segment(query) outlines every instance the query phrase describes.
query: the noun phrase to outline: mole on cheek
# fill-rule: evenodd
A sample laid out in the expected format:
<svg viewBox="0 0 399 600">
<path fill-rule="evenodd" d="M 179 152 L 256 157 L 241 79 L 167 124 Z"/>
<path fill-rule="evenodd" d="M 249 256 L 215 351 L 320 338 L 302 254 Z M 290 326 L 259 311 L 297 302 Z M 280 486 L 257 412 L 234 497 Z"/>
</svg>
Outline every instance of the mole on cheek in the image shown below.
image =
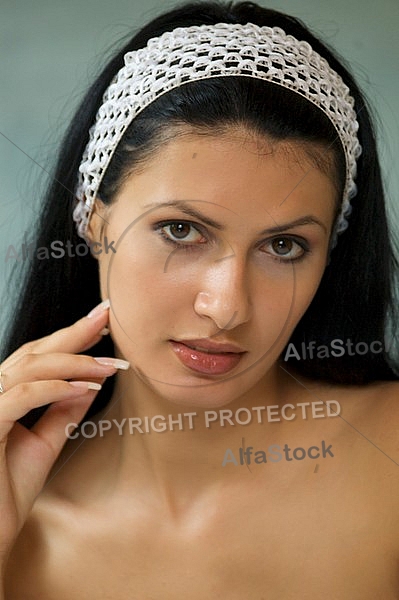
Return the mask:
<svg viewBox="0 0 399 600">
<path fill-rule="evenodd" d="M 197 153 L 194 153 L 192 156 L 193 160 L 195 157 L 196 159 Z"/>
</svg>

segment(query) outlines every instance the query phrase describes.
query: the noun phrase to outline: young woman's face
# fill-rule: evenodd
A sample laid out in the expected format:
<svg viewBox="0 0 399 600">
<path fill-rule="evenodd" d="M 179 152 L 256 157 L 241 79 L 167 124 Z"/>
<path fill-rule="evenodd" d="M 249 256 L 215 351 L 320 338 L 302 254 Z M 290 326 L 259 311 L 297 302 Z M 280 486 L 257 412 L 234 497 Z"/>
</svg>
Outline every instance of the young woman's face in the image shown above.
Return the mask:
<svg viewBox="0 0 399 600">
<path fill-rule="evenodd" d="M 140 173 L 130 175 L 108 211 L 100 202 L 90 224 L 91 236 L 98 241 L 103 215 L 106 219 L 105 234 L 115 249 L 99 255 L 102 296 L 111 300 L 110 323 L 112 337 L 121 355 L 130 361 L 134 372 L 146 377 L 153 391 L 179 405 L 222 406 L 263 384 L 271 373 L 293 330 L 311 302 L 325 269 L 337 191 L 330 178 L 311 163 L 300 146 L 294 143 L 267 144 L 238 130 L 222 137 L 204 137 L 193 133 L 170 141 Z M 214 355 L 192 350 L 182 343 L 204 348 L 199 338 L 221 344 L 232 344 L 244 354 Z"/>
</svg>

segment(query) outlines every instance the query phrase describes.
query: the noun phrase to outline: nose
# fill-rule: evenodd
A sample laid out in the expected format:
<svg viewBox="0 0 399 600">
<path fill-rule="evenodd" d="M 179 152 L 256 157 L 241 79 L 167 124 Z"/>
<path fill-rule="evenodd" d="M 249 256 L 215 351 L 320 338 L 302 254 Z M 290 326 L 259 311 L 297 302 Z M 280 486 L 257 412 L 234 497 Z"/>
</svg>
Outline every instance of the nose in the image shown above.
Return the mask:
<svg viewBox="0 0 399 600">
<path fill-rule="evenodd" d="M 245 261 L 240 259 L 234 254 L 230 254 L 214 261 L 207 268 L 202 281 L 202 289 L 195 298 L 194 309 L 198 315 L 211 318 L 219 329 L 230 330 L 248 321 L 251 315 L 251 305 L 248 287 L 248 273 L 245 266 Z"/>
</svg>

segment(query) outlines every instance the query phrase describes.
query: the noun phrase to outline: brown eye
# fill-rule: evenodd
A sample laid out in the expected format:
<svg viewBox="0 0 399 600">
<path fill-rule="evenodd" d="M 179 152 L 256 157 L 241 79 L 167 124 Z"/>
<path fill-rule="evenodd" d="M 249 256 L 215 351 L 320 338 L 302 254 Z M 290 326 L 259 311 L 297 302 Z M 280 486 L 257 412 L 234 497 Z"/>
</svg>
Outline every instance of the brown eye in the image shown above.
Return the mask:
<svg viewBox="0 0 399 600">
<path fill-rule="evenodd" d="M 278 237 L 280 238 L 275 238 L 269 242 L 266 247 L 268 246 L 268 252 L 278 260 L 279 259 L 286 262 L 291 261 L 299 260 L 301 258 L 307 253 L 307 249 L 299 242 L 289 237 Z"/>
<path fill-rule="evenodd" d="M 281 256 L 284 256 L 288 254 L 292 251 L 294 244 L 294 242 L 290 239 L 283 238 L 279 238 L 274 240 L 273 239 L 272 246 L 273 250 L 278 254 Z"/>
<path fill-rule="evenodd" d="M 199 229 L 191 222 L 179 221 L 170 221 L 168 222 L 162 222 L 157 224 L 156 228 L 160 230 L 162 236 L 168 241 L 178 244 L 182 247 L 197 246 L 206 242 L 206 239 Z"/>
<path fill-rule="evenodd" d="M 173 236 L 178 239 L 184 239 L 190 231 L 191 225 L 187 223 L 181 222 L 177 222 L 170 225 L 169 224 L 170 231 Z"/>
</svg>

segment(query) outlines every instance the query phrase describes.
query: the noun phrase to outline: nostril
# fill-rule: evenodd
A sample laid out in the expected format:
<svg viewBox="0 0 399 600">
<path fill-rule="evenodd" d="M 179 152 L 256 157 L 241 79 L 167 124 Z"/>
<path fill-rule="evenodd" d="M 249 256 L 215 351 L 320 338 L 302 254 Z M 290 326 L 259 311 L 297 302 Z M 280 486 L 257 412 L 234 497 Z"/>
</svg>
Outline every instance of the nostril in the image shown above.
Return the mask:
<svg viewBox="0 0 399 600">
<path fill-rule="evenodd" d="M 236 317 L 238 313 L 237 309 L 225 326 L 220 329 L 220 330 L 215 336 L 220 334 L 220 333 L 226 329 L 227 329 L 233 324 L 234 320 Z"/>
</svg>

